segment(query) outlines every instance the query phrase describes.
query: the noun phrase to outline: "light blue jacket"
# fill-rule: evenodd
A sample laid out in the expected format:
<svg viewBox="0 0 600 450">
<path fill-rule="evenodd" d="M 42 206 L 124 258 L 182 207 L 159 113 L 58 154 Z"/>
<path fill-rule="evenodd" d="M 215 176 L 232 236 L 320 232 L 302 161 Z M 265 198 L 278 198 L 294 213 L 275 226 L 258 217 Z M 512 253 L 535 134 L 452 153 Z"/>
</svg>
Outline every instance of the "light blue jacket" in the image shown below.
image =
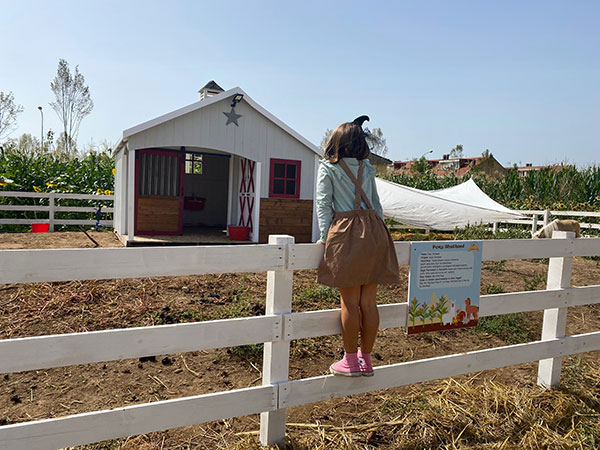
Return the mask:
<svg viewBox="0 0 600 450">
<path fill-rule="evenodd" d="M 320 241 L 324 243 L 335 212 L 354 210 L 355 188 L 354 184 L 339 165 L 331 163 L 326 160 L 321 160 L 318 172 L 316 200 L 317 213 L 320 232 Z M 383 219 L 383 211 L 377 191 L 375 181 L 375 169 L 366 158 L 363 163 L 362 187 L 370 201 L 377 214 Z M 356 177 L 360 162 L 355 158 L 342 158 Z M 368 207 L 361 198 L 361 210 Z"/>
</svg>

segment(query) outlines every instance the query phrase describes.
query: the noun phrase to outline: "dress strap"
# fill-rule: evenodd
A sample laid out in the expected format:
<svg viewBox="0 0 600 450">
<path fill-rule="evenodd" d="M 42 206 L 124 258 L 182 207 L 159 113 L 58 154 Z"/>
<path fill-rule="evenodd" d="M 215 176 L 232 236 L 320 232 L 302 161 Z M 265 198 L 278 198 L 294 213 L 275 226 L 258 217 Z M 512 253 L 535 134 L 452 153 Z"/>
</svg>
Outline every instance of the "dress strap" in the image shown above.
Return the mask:
<svg viewBox="0 0 600 450">
<path fill-rule="evenodd" d="M 368 197 L 364 191 L 362 187 L 363 161 L 359 161 L 358 177 L 355 177 L 345 162 L 340 158 L 338 162 L 346 174 L 355 185 L 355 196 L 354 209 L 359 211 L 361 204 L 361 196 L 369 209 L 373 209 L 372 205 Z"/>
</svg>

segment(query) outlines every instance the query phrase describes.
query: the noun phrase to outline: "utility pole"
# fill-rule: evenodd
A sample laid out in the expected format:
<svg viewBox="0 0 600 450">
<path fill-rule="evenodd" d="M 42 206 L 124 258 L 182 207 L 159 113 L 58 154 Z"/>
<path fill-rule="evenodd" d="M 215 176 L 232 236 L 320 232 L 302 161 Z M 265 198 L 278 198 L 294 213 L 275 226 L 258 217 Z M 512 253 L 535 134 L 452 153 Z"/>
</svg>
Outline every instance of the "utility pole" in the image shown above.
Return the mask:
<svg viewBox="0 0 600 450">
<path fill-rule="evenodd" d="M 44 149 L 43 144 L 43 113 L 42 106 L 38 106 L 38 110 L 40 111 L 41 115 L 41 151 L 43 154 Z"/>
</svg>

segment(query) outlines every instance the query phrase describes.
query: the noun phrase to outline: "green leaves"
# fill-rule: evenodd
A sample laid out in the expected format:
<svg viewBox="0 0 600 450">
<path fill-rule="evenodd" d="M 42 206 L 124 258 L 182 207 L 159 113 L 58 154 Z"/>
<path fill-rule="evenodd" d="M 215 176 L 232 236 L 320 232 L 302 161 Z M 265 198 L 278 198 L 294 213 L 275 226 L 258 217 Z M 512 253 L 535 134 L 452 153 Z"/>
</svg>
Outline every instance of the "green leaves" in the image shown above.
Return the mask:
<svg viewBox="0 0 600 450">
<path fill-rule="evenodd" d="M 430 171 L 419 172 L 390 174 L 385 178 L 393 182 L 423 190 L 430 190 L 446 188 L 465 182 L 472 176 L 477 185 L 489 196 L 496 201 L 508 207 L 515 209 L 545 209 L 591 211 L 600 210 L 600 167 L 595 165 L 580 169 L 570 165 L 547 167 L 537 171 L 531 171 L 524 177 L 519 176 L 518 171 L 514 168 L 507 171 L 503 178 L 492 178 L 479 173 L 469 173 L 461 177 L 452 173 L 442 177 L 438 177 Z"/>
</svg>

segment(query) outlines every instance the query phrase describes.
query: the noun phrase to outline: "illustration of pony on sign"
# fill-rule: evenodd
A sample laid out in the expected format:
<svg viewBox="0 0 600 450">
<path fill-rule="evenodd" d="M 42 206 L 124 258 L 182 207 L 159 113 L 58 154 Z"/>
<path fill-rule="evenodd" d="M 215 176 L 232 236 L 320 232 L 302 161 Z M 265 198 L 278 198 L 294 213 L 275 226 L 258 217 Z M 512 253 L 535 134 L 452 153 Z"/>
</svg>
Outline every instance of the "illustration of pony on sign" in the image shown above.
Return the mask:
<svg viewBox="0 0 600 450">
<path fill-rule="evenodd" d="M 481 269 L 481 241 L 470 241 L 468 242 L 429 242 L 411 243 L 411 250 L 409 284 L 409 299 L 407 323 L 407 333 L 412 334 L 476 326 L 478 324 Z"/>
</svg>

